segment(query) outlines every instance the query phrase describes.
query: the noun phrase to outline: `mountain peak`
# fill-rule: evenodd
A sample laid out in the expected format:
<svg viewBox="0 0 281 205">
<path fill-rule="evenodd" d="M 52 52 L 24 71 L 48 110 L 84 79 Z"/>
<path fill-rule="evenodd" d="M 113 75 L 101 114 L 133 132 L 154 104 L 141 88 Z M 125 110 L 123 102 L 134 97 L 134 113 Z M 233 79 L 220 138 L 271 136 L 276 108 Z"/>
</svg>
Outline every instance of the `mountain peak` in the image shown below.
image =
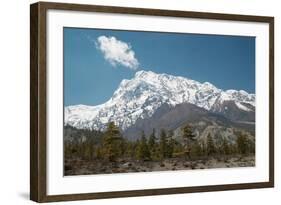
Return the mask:
<svg viewBox="0 0 281 205">
<path fill-rule="evenodd" d="M 77 106 L 72 106 L 71 109 L 65 106 L 65 123 L 80 128 L 103 129 L 109 121 L 114 121 L 120 128 L 124 130 L 134 124 L 140 119 L 145 119 L 152 116 L 153 114 L 161 105 L 166 104 L 173 106 L 184 103 L 190 103 L 206 110 L 213 111 L 221 110 L 221 106 L 226 101 L 233 101 L 238 105 L 240 105 L 239 109 L 247 110 L 241 105 L 248 104 L 255 106 L 255 95 L 242 91 L 230 90 L 224 91 L 216 87 L 212 84 L 208 82 L 202 83 L 183 77 L 170 75 L 164 73 L 160 74 L 150 71 L 139 70 L 132 79 L 126 79 L 122 80 L 118 88 L 109 100 L 103 104 L 96 106 L 89 106 L 85 107 Z"/>
<path fill-rule="evenodd" d="M 151 71 L 139 70 L 141 71 L 137 71 L 135 74 L 135 78 L 144 78 L 150 76 L 157 75 L 159 75 Z"/>
</svg>

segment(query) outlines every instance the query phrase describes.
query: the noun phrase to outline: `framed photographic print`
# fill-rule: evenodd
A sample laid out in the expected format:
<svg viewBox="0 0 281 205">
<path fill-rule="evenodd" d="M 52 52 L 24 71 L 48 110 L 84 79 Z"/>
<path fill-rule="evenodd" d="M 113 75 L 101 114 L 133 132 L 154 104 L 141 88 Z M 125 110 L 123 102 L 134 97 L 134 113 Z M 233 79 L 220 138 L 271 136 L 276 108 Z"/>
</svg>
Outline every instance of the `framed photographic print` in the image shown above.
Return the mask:
<svg viewBox="0 0 281 205">
<path fill-rule="evenodd" d="M 274 187 L 274 17 L 147 9 L 39 2 L 31 5 L 30 33 L 31 91 L 30 115 L 31 119 L 30 183 L 31 201 L 44 202 L 184 193 Z"/>
</svg>

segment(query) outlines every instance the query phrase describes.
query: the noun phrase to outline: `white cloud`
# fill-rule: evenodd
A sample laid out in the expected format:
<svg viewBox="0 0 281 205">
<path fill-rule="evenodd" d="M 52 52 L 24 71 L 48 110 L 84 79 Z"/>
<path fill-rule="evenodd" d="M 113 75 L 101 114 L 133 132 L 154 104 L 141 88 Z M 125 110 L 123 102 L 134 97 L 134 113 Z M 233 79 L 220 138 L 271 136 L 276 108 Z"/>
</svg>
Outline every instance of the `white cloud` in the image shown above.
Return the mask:
<svg viewBox="0 0 281 205">
<path fill-rule="evenodd" d="M 138 68 L 139 64 L 138 60 L 135 58 L 135 54 L 130 45 L 130 44 L 127 43 L 119 40 L 114 37 L 99 36 L 97 39 L 96 43 L 96 47 L 103 53 L 104 57 L 111 65 L 115 66 L 119 64 L 124 66 L 130 69 L 135 70 Z"/>
</svg>

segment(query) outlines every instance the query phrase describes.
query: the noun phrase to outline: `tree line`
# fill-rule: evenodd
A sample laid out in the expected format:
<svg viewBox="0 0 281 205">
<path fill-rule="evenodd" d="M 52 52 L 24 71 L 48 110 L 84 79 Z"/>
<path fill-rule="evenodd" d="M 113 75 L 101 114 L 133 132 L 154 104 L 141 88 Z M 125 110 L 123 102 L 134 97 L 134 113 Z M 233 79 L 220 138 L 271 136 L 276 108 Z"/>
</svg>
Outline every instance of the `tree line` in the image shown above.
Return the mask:
<svg viewBox="0 0 281 205">
<path fill-rule="evenodd" d="M 79 135 L 77 140 L 64 141 L 64 154 L 66 159 L 75 158 L 80 158 L 84 160 L 103 160 L 113 162 L 115 162 L 121 159 L 126 159 L 148 161 L 159 161 L 170 158 L 183 158 L 192 160 L 192 159 L 200 157 L 207 157 L 219 155 L 249 154 L 255 152 L 255 144 L 249 140 L 247 135 L 241 132 L 237 134 L 237 140 L 233 143 L 229 143 L 224 137 L 218 146 L 216 142 L 215 144 L 213 137 L 209 134 L 204 142 L 199 142 L 196 138 L 192 128 L 189 124 L 182 127 L 182 134 L 175 140 L 173 131 L 167 131 L 162 129 L 158 137 L 156 135 L 155 128 L 149 136 L 146 136 L 144 132 L 142 132 L 140 137 L 135 141 L 130 141 L 123 137 L 118 127 L 112 122 L 108 122 L 107 129 L 103 132 L 84 130 L 79 130 L 73 135 Z"/>
</svg>

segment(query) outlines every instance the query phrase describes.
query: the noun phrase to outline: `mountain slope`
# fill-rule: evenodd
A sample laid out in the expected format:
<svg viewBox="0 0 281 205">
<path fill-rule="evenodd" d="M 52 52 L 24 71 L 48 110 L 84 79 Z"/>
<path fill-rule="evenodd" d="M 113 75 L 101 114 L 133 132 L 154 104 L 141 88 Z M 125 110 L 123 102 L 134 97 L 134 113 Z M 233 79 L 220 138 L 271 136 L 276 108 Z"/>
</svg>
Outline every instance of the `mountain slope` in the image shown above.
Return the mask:
<svg viewBox="0 0 281 205">
<path fill-rule="evenodd" d="M 140 137 L 143 131 L 147 137 L 151 133 L 154 128 L 156 132 L 156 136 L 160 134 L 161 129 L 174 131 L 181 131 L 182 126 L 186 125 L 187 123 L 193 125 L 193 129 L 197 130 L 199 133 L 209 126 L 220 128 L 218 127 L 227 128 L 233 128 L 241 130 L 241 129 L 246 130 L 253 133 L 255 128 L 255 124 L 246 124 L 242 122 L 240 123 L 234 122 L 230 120 L 222 115 L 211 112 L 205 109 L 189 103 L 183 103 L 175 106 L 164 104 L 156 110 L 154 114 L 150 117 L 145 119 L 138 119 L 135 124 L 130 127 L 124 131 L 124 136 L 130 139 L 134 140 Z"/>
<path fill-rule="evenodd" d="M 123 131 L 136 123 L 138 120 L 150 118 L 158 108 L 165 104 L 171 106 L 175 106 L 184 103 L 188 103 L 211 112 L 222 114 L 233 120 L 254 121 L 255 105 L 255 95 L 242 91 L 230 90 L 224 91 L 207 82 L 201 83 L 187 78 L 174 76 L 166 74 L 159 74 L 149 71 L 138 71 L 131 80 L 123 80 L 111 98 L 103 104 L 95 106 L 77 105 L 65 107 L 65 124 L 70 125 L 74 127 L 101 130 L 105 129 L 106 125 L 109 121 L 114 121 Z M 240 119 L 241 113 L 243 113 L 243 119 Z"/>
</svg>

